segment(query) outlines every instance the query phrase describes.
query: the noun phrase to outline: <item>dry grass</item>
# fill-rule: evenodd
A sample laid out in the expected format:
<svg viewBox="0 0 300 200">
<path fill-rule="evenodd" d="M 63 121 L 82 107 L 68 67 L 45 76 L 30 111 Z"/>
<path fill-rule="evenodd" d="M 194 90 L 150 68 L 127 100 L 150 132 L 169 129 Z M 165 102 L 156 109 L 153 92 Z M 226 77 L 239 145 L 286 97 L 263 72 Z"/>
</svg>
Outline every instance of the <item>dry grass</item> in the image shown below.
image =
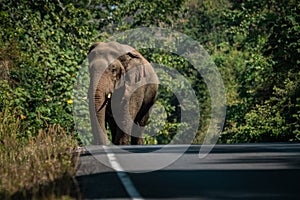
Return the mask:
<svg viewBox="0 0 300 200">
<path fill-rule="evenodd" d="M 69 135 L 59 126 L 52 126 L 48 127 L 47 131 L 43 130 L 39 130 L 36 137 L 24 138 L 20 137 L 25 130 L 22 130 L 20 120 L 17 116 L 6 112 L 0 113 L 0 199 L 66 199 L 79 198 L 79 193 L 74 178 L 76 170 L 78 155 L 74 155 L 73 151 L 77 144 L 75 139 Z"/>
</svg>

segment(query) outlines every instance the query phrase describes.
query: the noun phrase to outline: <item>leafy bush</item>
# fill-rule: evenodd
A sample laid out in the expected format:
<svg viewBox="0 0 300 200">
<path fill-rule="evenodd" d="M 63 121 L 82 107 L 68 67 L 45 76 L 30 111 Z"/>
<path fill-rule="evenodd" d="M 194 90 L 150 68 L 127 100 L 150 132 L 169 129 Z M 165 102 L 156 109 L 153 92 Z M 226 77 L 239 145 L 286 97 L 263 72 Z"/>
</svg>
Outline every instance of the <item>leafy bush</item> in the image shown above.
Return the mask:
<svg viewBox="0 0 300 200">
<path fill-rule="evenodd" d="M 65 132 L 60 126 L 49 126 L 46 132 L 41 129 L 37 132 L 36 137 L 28 137 L 26 138 L 20 137 L 26 130 L 21 125 L 22 120 L 17 113 L 11 113 L 7 110 L 0 112 L 0 175 L 0 199 L 56 199 L 63 198 L 63 196 L 76 195 L 76 185 L 73 177 L 74 177 L 76 170 L 78 155 L 72 152 L 77 146 L 76 140 Z"/>
<path fill-rule="evenodd" d="M 6 88 L 3 92 L 7 94 L 3 101 L 10 104 L 10 108 L 18 107 L 19 111 L 23 115 L 28 126 L 28 135 L 41 128 L 45 128 L 49 124 L 61 124 L 63 127 L 71 130 L 74 129 L 72 113 L 72 105 L 73 85 L 76 79 L 76 74 L 82 61 L 85 57 L 93 36 L 92 25 L 88 24 L 89 12 L 85 9 L 77 8 L 72 4 L 68 4 L 64 6 L 47 1 L 32 2 L 26 1 L 20 3 L 8 1 L 4 5 L 0 20 L 11 22 L 2 24 L 4 26 L 16 27 L 15 30 L 1 28 L 0 36 L 2 45 L 10 47 L 10 42 L 3 41 L 16 41 L 18 46 L 19 60 L 13 64 L 18 66 L 17 70 L 11 69 L 11 78 L 17 83 L 16 87 Z M 8 59 L 0 58 L 4 62 Z M 14 6 L 19 9 L 14 11 Z M 20 14 L 19 10 L 23 10 Z M 23 20 L 21 24 L 20 18 Z"/>
</svg>

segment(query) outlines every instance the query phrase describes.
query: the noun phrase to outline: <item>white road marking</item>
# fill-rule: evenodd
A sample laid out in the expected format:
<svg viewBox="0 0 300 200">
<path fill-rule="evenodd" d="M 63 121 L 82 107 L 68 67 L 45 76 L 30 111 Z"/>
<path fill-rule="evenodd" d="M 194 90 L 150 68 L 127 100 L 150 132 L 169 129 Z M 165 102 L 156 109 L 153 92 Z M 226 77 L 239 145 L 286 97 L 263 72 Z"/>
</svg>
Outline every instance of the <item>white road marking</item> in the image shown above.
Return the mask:
<svg viewBox="0 0 300 200">
<path fill-rule="evenodd" d="M 107 146 L 103 146 L 103 148 L 107 155 L 109 161 L 112 167 L 116 172 L 120 180 L 128 194 L 132 200 L 144 200 L 143 198 L 137 190 L 134 185 L 132 181 L 128 175 L 127 172 L 126 173 L 118 162 L 115 155 Z"/>
</svg>

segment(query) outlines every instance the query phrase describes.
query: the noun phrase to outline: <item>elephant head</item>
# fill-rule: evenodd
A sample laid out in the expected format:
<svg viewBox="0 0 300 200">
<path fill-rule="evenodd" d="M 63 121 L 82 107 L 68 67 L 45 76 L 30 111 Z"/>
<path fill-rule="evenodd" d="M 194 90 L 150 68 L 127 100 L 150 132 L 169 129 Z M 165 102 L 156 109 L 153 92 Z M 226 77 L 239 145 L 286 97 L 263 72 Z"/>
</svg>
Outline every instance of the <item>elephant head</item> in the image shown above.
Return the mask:
<svg viewBox="0 0 300 200">
<path fill-rule="evenodd" d="M 94 140 L 93 141 L 94 144 L 109 144 L 106 129 L 108 124 L 112 134 L 112 142 L 115 144 L 129 144 L 131 134 L 131 144 L 142 144 L 141 132 L 146 123 L 149 116 L 149 110 L 156 100 L 158 88 L 158 79 L 150 63 L 138 52 L 130 46 L 120 44 L 116 42 L 100 42 L 92 45 L 89 54 L 89 69 L 90 75 L 89 98 L 89 107 Z"/>
</svg>

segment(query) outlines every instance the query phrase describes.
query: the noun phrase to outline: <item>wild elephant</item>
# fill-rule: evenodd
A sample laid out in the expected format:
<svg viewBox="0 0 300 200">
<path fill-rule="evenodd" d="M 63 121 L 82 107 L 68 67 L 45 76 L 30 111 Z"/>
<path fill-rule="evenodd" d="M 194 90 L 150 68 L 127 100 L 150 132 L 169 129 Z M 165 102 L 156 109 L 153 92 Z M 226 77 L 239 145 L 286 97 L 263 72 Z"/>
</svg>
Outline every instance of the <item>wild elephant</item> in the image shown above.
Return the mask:
<svg viewBox="0 0 300 200">
<path fill-rule="evenodd" d="M 89 108 L 91 120 L 93 136 L 93 144 L 109 144 L 107 133 L 107 125 L 111 129 L 112 141 L 115 144 L 143 144 L 142 132 L 148 120 L 150 109 L 156 101 L 158 90 L 158 78 L 151 64 L 136 50 L 129 46 L 114 42 L 97 42 L 91 46 L 88 57 L 89 61 L 90 84 L 89 87 Z"/>
</svg>

